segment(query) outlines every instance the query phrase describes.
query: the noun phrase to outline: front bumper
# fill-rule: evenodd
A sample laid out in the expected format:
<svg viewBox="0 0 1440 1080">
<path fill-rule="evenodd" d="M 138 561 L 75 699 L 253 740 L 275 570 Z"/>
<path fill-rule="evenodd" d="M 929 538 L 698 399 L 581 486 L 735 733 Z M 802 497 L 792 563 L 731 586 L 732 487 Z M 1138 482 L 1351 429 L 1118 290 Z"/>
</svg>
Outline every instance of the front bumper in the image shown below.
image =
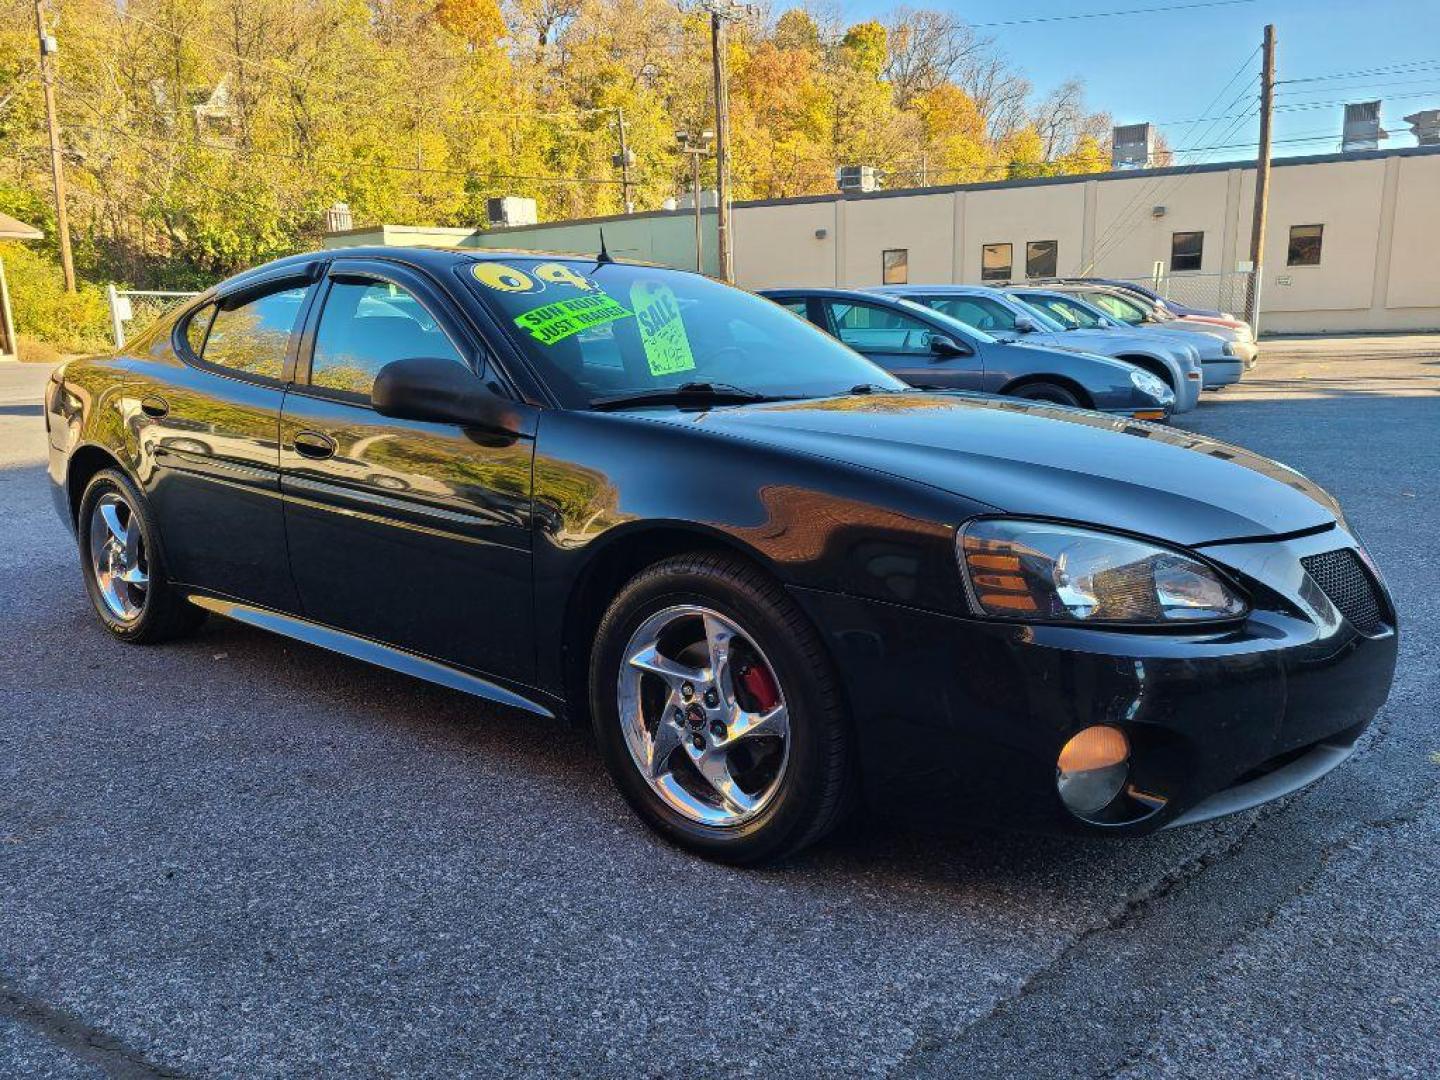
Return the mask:
<svg viewBox="0 0 1440 1080">
<path fill-rule="evenodd" d="M 1243 360 L 1236 359 L 1208 361 L 1203 364 L 1203 388 L 1210 389 L 1231 385 L 1240 382 L 1247 368 Z"/>
<path fill-rule="evenodd" d="M 1036 831 L 1072 830 L 1137 835 L 1246 808 L 1301 787 L 1342 761 L 1388 695 L 1397 653 L 1392 604 L 1384 597 L 1389 624 L 1367 637 L 1351 626 L 1303 571 L 1298 558 L 1357 543 L 1339 528 L 1295 541 L 1218 546 L 1206 552 L 1250 589 L 1256 609 L 1242 625 L 1199 633 L 1140 633 L 1062 626 L 1027 626 L 943 615 L 828 593 L 796 590 L 796 596 L 826 634 L 854 714 L 866 797 L 875 810 L 931 825 L 983 822 Z M 1084 821 L 1065 809 L 1054 786 L 1058 751 L 1076 732 L 1096 723 L 1124 729 L 1134 750 L 1127 792 L 1103 813 Z"/>
</svg>

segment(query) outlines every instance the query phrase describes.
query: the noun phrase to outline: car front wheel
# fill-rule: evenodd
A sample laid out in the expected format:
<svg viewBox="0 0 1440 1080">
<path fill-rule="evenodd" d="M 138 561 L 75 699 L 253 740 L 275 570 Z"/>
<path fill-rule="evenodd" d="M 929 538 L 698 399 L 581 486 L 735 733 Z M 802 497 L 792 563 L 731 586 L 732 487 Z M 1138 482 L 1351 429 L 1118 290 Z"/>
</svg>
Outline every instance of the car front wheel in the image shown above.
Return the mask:
<svg viewBox="0 0 1440 1080">
<path fill-rule="evenodd" d="M 709 857 L 739 864 L 779 860 L 818 840 L 841 820 L 854 799 L 852 742 L 829 661 L 813 628 L 783 590 L 756 568 L 722 555 L 697 554 L 671 558 L 640 573 L 616 597 L 601 622 L 591 664 L 591 712 L 606 765 L 626 798 L 646 822 L 672 840 Z"/>
</svg>

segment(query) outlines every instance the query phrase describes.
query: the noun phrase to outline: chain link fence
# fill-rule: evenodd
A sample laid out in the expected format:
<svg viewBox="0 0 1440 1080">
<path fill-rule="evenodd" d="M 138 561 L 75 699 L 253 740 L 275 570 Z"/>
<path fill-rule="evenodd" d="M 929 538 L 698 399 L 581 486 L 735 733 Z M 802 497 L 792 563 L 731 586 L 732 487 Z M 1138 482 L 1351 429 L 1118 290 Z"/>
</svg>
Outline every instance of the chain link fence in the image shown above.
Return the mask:
<svg viewBox="0 0 1440 1080">
<path fill-rule="evenodd" d="M 199 294 L 195 292 L 142 290 L 122 290 L 111 284 L 106 289 L 111 321 L 112 335 L 116 349 L 123 348 L 127 339 L 144 330 L 149 324 L 182 301 Z"/>
<path fill-rule="evenodd" d="M 1249 271 L 1239 271 L 1212 273 L 1190 272 L 1171 273 L 1159 267 L 1149 275 L 1118 278 L 1149 287 L 1168 299 L 1190 307 L 1215 310 L 1243 316 L 1253 273 Z"/>
</svg>

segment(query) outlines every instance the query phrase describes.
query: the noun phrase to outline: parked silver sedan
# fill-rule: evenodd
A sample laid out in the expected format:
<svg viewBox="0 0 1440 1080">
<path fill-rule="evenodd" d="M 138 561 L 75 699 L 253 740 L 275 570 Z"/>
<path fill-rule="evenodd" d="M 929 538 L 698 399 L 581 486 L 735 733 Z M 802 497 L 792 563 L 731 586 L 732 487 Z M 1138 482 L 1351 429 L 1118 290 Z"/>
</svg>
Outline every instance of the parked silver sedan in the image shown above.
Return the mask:
<svg viewBox="0 0 1440 1080">
<path fill-rule="evenodd" d="M 1135 293 L 1108 287 L 1067 283 L 1054 286 L 1055 290 L 1085 298 L 1129 326 L 1142 328 L 1155 327 L 1195 334 L 1210 334 L 1231 345 L 1235 357 L 1243 362 L 1246 371 L 1253 366 L 1258 355 L 1258 347 L 1248 326 L 1228 326 L 1216 322 L 1177 317 L 1161 304 Z"/>
<path fill-rule="evenodd" d="M 1065 325 L 1038 312 L 996 288 L 967 285 L 908 285 L 875 287 L 866 291 L 898 296 L 929 307 L 959 321 L 1004 340 L 1023 340 L 1028 344 L 1091 353 L 1125 361 L 1150 372 L 1164 382 L 1175 395 L 1174 413 L 1186 412 L 1197 406 L 1203 378 L 1198 352 L 1184 341 L 1170 343 L 1160 337 L 1131 330 L 1095 329 L 1070 333 Z"/>
<path fill-rule="evenodd" d="M 1086 298 L 1061 292 L 1052 287 L 1011 287 L 1009 294 L 1038 312 L 1074 329 L 1096 329 L 1129 330 L 1133 329 Z M 1198 351 L 1203 375 L 1203 389 L 1211 390 L 1239 382 L 1245 371 L 1245 362 L 1238 357 L 1233 343 L 1222 341 L 1217 335 L 1185 333 L 1156 326 L 1144 332 L 1182 343 L 1188 342 Z"/>
</svg>

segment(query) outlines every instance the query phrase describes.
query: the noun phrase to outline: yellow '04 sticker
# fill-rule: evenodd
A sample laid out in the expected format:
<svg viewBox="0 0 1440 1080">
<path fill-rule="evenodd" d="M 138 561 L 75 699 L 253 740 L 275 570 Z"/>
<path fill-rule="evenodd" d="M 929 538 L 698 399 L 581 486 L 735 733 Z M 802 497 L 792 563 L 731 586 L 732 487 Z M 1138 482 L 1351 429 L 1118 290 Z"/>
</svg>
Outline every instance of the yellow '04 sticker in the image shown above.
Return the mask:
<svg viewBox="0 0 1440 1080">
<path fill-rule="evenodd" d="M 694 370 L 696 366 L 675 295 L 671 289 L 663 284 L 641 282 L 631 287 L 630 295 L 649 371 L 654 377 Z"/>
<path fill-rule="evenodd" d="M 474 264 L 472 274 L 477 281 L 488 288 L 507 293 L 530 293 L 543 291 L 547 284 L 568 286 L 583 292 L 597 292 L 598 285 L 566 263 L 550 262 L 536 264 L 529 273 L 506 263 L 485 261 Z"/>
</svg>

